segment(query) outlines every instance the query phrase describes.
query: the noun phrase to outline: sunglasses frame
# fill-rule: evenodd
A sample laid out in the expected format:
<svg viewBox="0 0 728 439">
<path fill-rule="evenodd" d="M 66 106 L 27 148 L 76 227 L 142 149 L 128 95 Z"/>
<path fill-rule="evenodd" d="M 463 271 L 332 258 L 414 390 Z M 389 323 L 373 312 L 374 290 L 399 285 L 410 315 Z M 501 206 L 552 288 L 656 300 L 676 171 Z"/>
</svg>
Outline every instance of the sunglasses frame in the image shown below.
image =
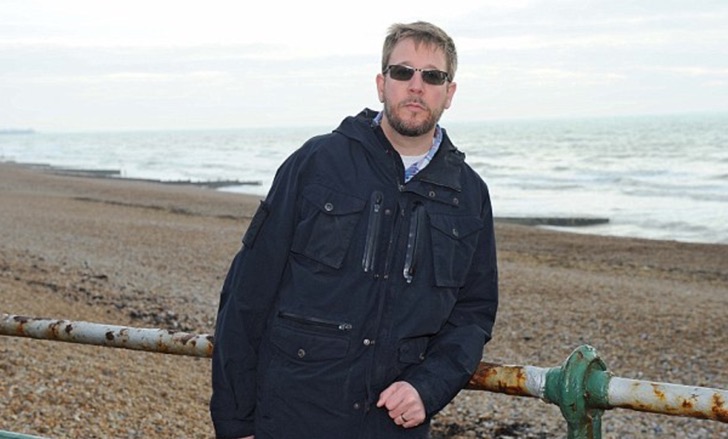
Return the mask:
<svg viewBox="0 0 728 439">
<path fill-rule="evenodd" d="M 400 64 L 394 64 L 388 66 L 383 72 L 386 76 L 387 72 L 391 78 L 398 81 L 409 81 L 414 76 L 415 72 L 420 72 L 422 81 L 430 85 L 442 85 L 446 82 L 451 82 L 450 76 L 447 72 L 435 69 L 422 69 Z M 400 74 L 393 75 L 393 69 L 397 69 Z"/>
</svg>

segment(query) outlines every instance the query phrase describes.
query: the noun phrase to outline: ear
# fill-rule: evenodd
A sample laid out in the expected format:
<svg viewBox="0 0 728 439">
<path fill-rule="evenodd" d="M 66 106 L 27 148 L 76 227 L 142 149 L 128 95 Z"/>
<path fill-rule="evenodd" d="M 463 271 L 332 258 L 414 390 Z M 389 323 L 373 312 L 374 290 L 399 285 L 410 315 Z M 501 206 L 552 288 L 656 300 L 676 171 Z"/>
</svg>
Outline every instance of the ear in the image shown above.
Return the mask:
<svg viewBox="0 0 728 439">
<path fill-rule="evenodd" d="M 452 101 L 454 95 L 457 88 L 457 83 L 453 82 L 447 84 L 447 95 L 445 103 L 445 107 L 446 109 L 450 108 Z"/>
<path fill-rule="evenodd" d="M 376 83 L 379 101 L 383 103 L 384 101 L 384 86 L 385 80 L 384 76 L 380 72 L 376 77 Z"/>
</svg>

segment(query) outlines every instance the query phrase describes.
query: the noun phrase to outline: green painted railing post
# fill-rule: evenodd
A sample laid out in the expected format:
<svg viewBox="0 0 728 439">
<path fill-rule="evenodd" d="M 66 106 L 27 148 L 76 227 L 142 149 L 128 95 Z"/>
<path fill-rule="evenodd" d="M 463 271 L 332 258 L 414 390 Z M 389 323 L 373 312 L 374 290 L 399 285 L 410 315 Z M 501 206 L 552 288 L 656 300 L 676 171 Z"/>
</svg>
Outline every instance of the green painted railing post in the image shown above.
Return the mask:
<svg viewBox="0 0 728 439">
<path fill-rule="evenodd" d="M 545 399 L 559 406 L 568 426 L 567 439 L 601 439 L 601 419 L 603 412 L 603 407 L 607 407 L 609 374 L 606 370 L 606 366 L 592 346 L 584 345 L 574 350 L 561 367 L 549 369 L 547 373 L 544 393 Z"/>
</svg>

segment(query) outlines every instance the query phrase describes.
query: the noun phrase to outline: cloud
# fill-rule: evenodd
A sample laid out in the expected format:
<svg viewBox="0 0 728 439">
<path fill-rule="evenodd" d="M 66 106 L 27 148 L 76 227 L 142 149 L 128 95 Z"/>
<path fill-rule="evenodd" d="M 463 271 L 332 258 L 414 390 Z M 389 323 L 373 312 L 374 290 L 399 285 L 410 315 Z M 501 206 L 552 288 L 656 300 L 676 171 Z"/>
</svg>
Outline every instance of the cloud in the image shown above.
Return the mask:
<svg viewBox="0 0 728 439">
<path fill-rule="evenodd" d="M 728 5 L 723 1 L 695 0 L 664 0 L 658 4 L 647 0 L 525 0 L 509 1 L 421 0 L 418 4 L 371 0 L 352 14 L 347 5 L 335 0 L 247 3 L 229 0 L 204 3 L 186 0 L 128 0 L 122 3 L 75 0 L 60 2 L 33 0 L 5 0 L 0 21 L 0 112 L 16 125 L 75 127 L 94 124 L 152 127 L 152 123 L 202 126 L 202 109 L 206 123 L 231 125 L 236 120 L 246 124 L 330 123 L 331 119 L 368 105 L 378 105 L 373 81 L 386 28 L 392 23 L 425 19 L 439 24 L 455 38 L 461 60 L 454 108 L 445 117 L 476 120 L 502 114 L 534 116 L 553 113 L 585 114 L 589 112 L 681 109 L 688 98 L 693 108 L 728 108 L 724 87 L 728 68 Z"/>
</svg>

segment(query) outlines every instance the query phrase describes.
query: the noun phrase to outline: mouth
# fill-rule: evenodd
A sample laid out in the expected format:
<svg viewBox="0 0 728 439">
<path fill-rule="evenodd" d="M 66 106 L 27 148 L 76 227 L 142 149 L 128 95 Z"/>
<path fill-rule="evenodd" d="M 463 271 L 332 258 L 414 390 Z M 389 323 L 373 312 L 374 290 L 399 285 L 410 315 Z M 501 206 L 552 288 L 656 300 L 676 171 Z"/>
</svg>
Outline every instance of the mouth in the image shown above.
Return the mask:
<svg viewBox="0 0 728 439">
<path fill-rule="evenodd" d="M 427 106 L 423 103 L 419 101 L 414 100 L 412 101 L 407 101 L 401 104 L 401 108 L 402 107 L 411 111 L 426 111 L 428 110 Z"/>
</svg>

